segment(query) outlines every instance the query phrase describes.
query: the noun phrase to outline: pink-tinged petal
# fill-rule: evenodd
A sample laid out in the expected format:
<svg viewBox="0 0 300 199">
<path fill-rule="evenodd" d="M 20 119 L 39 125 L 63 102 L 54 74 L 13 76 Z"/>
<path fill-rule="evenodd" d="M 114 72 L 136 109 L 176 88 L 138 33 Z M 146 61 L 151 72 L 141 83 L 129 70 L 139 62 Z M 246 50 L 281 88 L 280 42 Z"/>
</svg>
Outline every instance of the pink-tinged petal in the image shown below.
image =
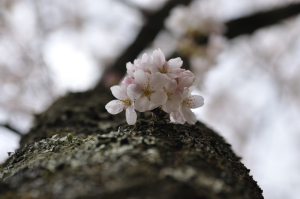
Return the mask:
<svg viewBox="0 0 300 199">
<path fill-rule="evenodd" d="M 183 62 L 181 59 L 181 58 L 178 57 L 178 58 L 171 59 L 168 61 L 169 69 L 177 69 L 178 67 L 178 69 L 182 66 Z"/>
<path fill-rule="evenodd" d="M 185 70 L 183 71 L 182 72 L 182 76 L 185 77 L 194 77 L 194 74 L 189 70 Z"/>
<path fill-rule="evenodd" d="M 188 123 L 193 125 L 195 124 L 197 120 L 195 115 L 191 110 L 191 109 L 185 106 L 183 106 L 179 108 L 179 111 L 183 116 Z"/>
<path fill-rule="evenodd" d="M 184 88 L 182 94 L 182 99 L 184 100 L 189 94 L 189 89 L 188 88 Z"/>
<path fill-rule="evenodd" d="M 168 78 L 166 80 L 165 87 L 166 89 L 173 93 L 177 88 L 177 84 L 176 80 L 172 80 Z"/>
<path fill-rule="evenodd" d="M 148 109 L 149 111 L 154 109 L 160 106 L 159 104 L 154 104 L 150 102 L 150 105 Z"/>
<path fill-rule="evenodd" d="M 130 99 L 136 99 L 140 98 L 140 97 L 142 94 L 142 86 L 137 84 L 130 84 L 129 86 L 128 84 L 127 90 L 127 94 Z"/>
<path fill-rule="evenodd" d="M 113 95 L 118 99 L 122 100 L 127 98 L 126 92 L 125 91 L 122 87 L 118 86 L 114 86 L 110 88 L 112 92 Z"/>
<path fill-rule="evenodd" d="M 175 123 L 184 124 L 186 120 L 184 118 L 179 112 L 173 112 L 171 113 L 170 114 L 170 119 L 172 123 Z"/>
<path fill-rule="evenodd" d="M 166 102 L 168 97 L 167 98 L 167 94 L 162 90 L 158 90 L 160 91 L 157 91 L 151 94 L 150 101 L 154 104 L 162 105 Z"/>
<path fill-rule="evenodd" d="M 127 86 L 131 84 L 134 84 L 135 82 L 133 78 L 131 77 L 125 77 L 123 81 L 122 82 L 123 85 L 127 85 Z"/>
<path fill-rule="evenodd" d="M 176 105 L 175 107 L 174 104 L 171 102 L 173 101 L 167 100 L 165 104 L 162 105 L 162 109 L 167 113 L 170 113 L 176 109 Z"/>
<path fill-rule="evenodd" d="M 123 110 L 125 106 L 123 102 L 119 100 L 113 100 L 109 102 L 105 107 L 107 111 L 111 114 L 117 114 L 123 111 Z"/>
<path fill-rule="evenodd" d="M 174 105 L 175 106 L 179 106 L 182 102 L 183 101 L 182 94 L 179 92 L 177 91 L 173 93 L 169 98 L 169 99 Z"/>
<path fill-rule="evenodd" d="M 184 88 L 192 86 L 193 82 L 194 84 L 195 78 L 196 77 L 182 77 L 178 79 L 178 81 L 177 90 L 182 92 Z"/>
<path fill-rule="evenodd" d="M 148 81 L 147 74 L 142 70 L 137 70 L 134 74 L 134 76 L 135 82 L 139 84 L 144 87 L 148 85 Z"/>
<path fill-rule="evenodd" d="M 141 62 L 143 63 L 147 63 L 151 60 L 150 56 L 146 53 L 145 52 L 142 56 Z"/>
<path fill-rule="evenodd" d="M 126 110 L 126 120 L 129 125 L 131 125 L 135 124 L 137 119 L 137 115 L 135 111 L 133 106 L 129 106 Z"/>
<path fill-rule="evenodd" d="M 179 69 L 169 69 L 167 74 L 169 78 L 173 79 L 177 78 L 181 76 L 181 70 Z"/>
<path fill-rule="evenodd" d="M 131 62 L 129 62 L 126 64 L 127 72 L 129 75 L 129 76 L 134 77 L 134 73 L 136 68 Z"/>
<path fill-rule="evenodd" d="M 153 61 L 156 66 L 160 69 L 162 69 L 162 67 L 165 62 L 165 57 L 163 53 L 159 48 L 158 50 L 154 50 L 153 53 Z"/>
<path fill-rule="evenodd" d="M 135 109 L 141 112 L 144 112 L 148 110 L 150 105 L 150 101 L 146 98 L 148 97 L 143 97 L 138 99 L 137 99 L 135 103 Z"/>
<path fill-rule="evenodd" d="M 202 96 L 198 95 L 193 95 L 188 97 L 189 101 L 189 103 L 188 107 L 191 108 L 196 108 L 200 107 L 204 105 L 204 98 Z"/>
<path fill-rule="evenodd" d="M 162 89 L 165 85 L 166 80 L 165 76 L 159 73 L 156 73 L 152 75 L 152 77 L 149 82 L 149 86 L 150 86 L 152 91 L 154 91 Z"/>
</svg>

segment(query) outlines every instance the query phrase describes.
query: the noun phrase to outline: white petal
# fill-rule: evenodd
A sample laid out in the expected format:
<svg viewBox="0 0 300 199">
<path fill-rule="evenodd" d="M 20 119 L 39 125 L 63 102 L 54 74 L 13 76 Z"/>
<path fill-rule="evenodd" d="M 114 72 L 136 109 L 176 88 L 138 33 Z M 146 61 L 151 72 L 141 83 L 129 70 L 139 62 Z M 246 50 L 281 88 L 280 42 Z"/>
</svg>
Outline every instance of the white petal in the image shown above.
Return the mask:
<svg viewBox="0 0 300 199">
<path fill-rule="evenodd" d="M 177 84 L 176 80 L 172 80 L 168 78 L 167 80 L 166 78 L 166 82 L 165 85 L 166 89 L 167 89 L 172 92 L 174 92 L 177 88 Z"/>
<path fill-rule="evenodd" d="M 189 93 L 189 89 L 188 88 L 184 88 L 182 95 L 182 99 L 184 100 L 188 95 Z"/>
<path fill-rule="evenodd" d="M 172 123 L 175 123 L 184 124 L 186 120 L 184 118 L 179 112 L 173 112 L 171 113 L 170 114 L 170 119 Z"/>
<path fill-rule="evenodd" d="M 165 104 L 162 105 L 162 108 L 165 112 L 170 113 L 176 109 L 177 108 L 173 106 L 175 105 L 171 102 L 173 101 L 167 100 Z"/>
<path fill-rule="evenodd" d="M 202 96 L 198 95 L 194 95 L 187 97 L 191 100 L 189 100 L 190 104 L 189 102 L 189 108 L 196 108 L 200 107 L 204 105 L 204 98 Z"/>
<path fill-rule="evenodd" d="M 109 102 L 105 107 L 110 114 L 117 114 L 121 112 L 124 108 L 125 106 L 123 102 L 119 100 L 113 100 Z"/>
<path fill-rule="evenodd" d="M 188 123 L 193 125 L 194 124 L 195 124 L 197 120 L 195 115 L 191 110 L 191 109 L 185 106 L 183 106 L 179 108 L 179 110 L 180 112 Z"/>
<path fill-rule="evenodd" d="M 159 73 L 156 73 L 152 75 L 152 77 L 149 82 L 149 86 L 150 86 L 152 91 L 154 91 L 162 89 L 165 85 L 166 80 L 165 76 Z"/>
<path fill-rule="evenodd" d="M 129 76 L 133 77 L 134 76 L 135 66 L 130 62 L 129 62 L 126 64 L 127 72 L 129 75 Z"/>
<path fill-rule="evenodd" d="M 145 86 L 148 84 L 148 79 L 146 73 L 142 70 L 138 69 L 140 70 L 137 70 L 134 74 L 134 76 L 135 82 L 139 84 L 144 87 Z"/>
<path fill-rule="evenodd" d="M 155 104 L 162 105 L 166 102 L 168 97 L 167 96 L 165 92 L 162 90 L 158 90 L 160 91 L 157 91 L 151 94 L 150 99 L 151 102 Z"/>
<path fill-rule="evenodd" d="M 137 115 L 135 111 L 133 106 L 129 106 L 126 110 L 126 119 L 128 124 L 131 125 L 135 124 L 137 119 Z"/>
<path fill-rule="evenodd" d="M 142 91 L 142 87 L 140 85 L 134 84 L 130 84 L 129 86 L 128 84 L 127 90 L 127 94 L 129 98 L 133 100 L 133 99 L 137 99 L 141 96 L 142 92 L 140 91 Z"/>
<path fill-rule="evenodd" d="M 118 86 L 114 86 L 110 88 L 112 92 L 113 95 L 118 99 L 122 100 L 127 98 L 126 92 L 125 91 L 122 87 Z"/>
<path fill-rule="evenodd" d="M 150 56 L 146 53 L 145 52 L 142 56 L 141 62 L 143 63 L 147 63 L 151 60 Z"/>
<path fill-rule="evenodd" d="M 169 68 L 168 73 L 165 73 L 169 76 L 168 77 L 172 79 L 180 77 L 182 73 L 181 70 L 182 69 L 170 69 Z"/>
<path fill-rule="evenodd" d="M 179 58 L 171 59 L 169 60 L 168 63 L 170 69 L 174 69 L 179 68 L 182 66 L 183 62 L 181 59 L 182 58 L 177 57 Z"/>
<path fill-rule="evenodd" d="M 154 50 L 153 53 L 153 61 L 156 66 L 161 69 L 163 65 L 165 62 L 165 57 L 163 53 L 159 48 L 158 50 Z"/>
<path fill-rule="evenodd" d="M 160 106 L 159 104 L 154 104 L 150 102 L 150 105 L 148 109 L 149 111 L 154 109 Z"/>
<path fill-rule="evenodd" d="M 143 97 L 138 99 L 137 99 L 135 103 L 135 109 L 141 112 L 144 112 L 148 110 L 150 105 L 150 101 L 146 98 L 148 97 Z"/>
<path fill-rule="evenodd" d="M 183 100 L 182 95 L 180 92 L 177 91 L 175 92 L 169 97 L 171 102 L 175 105 L 173 106 L 177 106 L 181 104 Z"/>
<path fill-rule="evenodd" d="M 185 87 L 190 87 L 193 83 L 195 81 L 195 77 L 183 77 L 178 79 L 178 83 L 177 90 L 182 92 Z"/>
</svg>

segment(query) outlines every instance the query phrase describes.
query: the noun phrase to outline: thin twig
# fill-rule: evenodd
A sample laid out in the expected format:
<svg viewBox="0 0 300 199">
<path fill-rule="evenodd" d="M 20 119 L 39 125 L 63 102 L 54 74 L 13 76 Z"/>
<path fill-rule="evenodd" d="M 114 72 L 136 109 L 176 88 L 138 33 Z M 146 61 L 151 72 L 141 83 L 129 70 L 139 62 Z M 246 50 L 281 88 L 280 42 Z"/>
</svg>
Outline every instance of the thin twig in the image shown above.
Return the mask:
<svg viewBox="0 0 300 199">
<path fill-rule="evenodd" d="M 19 131 L 12 127 L 8 124 L 0 124 L 0 127 L 3 127 L 10 130 L 14 133 L 19 135 L 22 136 L 23 134 L 19 132 Z"/>
</svg>

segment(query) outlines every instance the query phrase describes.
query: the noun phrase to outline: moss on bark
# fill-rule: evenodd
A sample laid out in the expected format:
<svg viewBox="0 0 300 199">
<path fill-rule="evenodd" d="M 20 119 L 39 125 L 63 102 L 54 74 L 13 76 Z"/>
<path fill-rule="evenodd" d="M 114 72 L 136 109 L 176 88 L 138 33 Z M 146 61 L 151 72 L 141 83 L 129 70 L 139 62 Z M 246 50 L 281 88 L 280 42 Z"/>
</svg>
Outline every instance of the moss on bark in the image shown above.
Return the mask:
<svg viewBox="0 0 300 199">
<path fill-rule="evenodd" d="M 156 198 L 204 198 L 208 199 L 227 198 L 263 198 L 261 189 L 249 174 L 249 170 L 240 161 L 223 138 L 200 122 L 193 126 L 188 124 L 182 125 L 170 123 L 168 119 L 156 120 L 149 119 L 147 114 L 141 115 L 146 119 L 139 119 L 135 125 L 131 126 L 127 125 L 122 114 L 113 116 L 108 114 L 104 108 L 105 104 L 113 98 L 104 88 L 101 92 L 72 93 L 60 99 L 41 115 L 37 116 L 35 124 L 29 133 L 22 138 L 21 147 L 6 163 L 0 173 L 2 181 L 0 188 L 0 198 Z M 74 137 L 73 141 L 69 143 L 66 137 L 70 132 Z"/>
</svg>

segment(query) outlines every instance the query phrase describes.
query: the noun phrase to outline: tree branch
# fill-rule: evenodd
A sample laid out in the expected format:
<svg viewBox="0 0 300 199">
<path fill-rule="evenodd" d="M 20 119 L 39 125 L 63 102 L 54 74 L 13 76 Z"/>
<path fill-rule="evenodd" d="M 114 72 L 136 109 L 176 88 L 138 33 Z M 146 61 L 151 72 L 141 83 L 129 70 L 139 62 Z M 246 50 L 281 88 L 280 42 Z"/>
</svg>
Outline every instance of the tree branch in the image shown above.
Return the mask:
<svg viewBox="0 0 300 199">
<path fill-rule="evenodd" d="M 0 127 L 3 127 L 10 130 L 14 133 L 18 135 L 22 136 L 23 134 L 19 132 L 19 131 L 12 127 L 8 124 L 0 124 Z"/>
<path fill-rule="evenodd" d="M 103 77 L 107 75 L 113 74 L 115 76 L 120 76 L 121 79 L 126 72 L 126 63 L 129 61 L 133 61 L 139 54 L 143 50 L 153 41 L 159 32 L 163 29 L 164 23 L 164 19 L 168 16 L 171 9 L 180 4 L 187 5 L 193 0 L 169 0 L 163 8 L 154 13 L 150 13 L 146 15 L 148 20 L 144 25 L 135 40 L 124 52 L 112 66 L 107 69 L 104 73 Z M 95 89 L 97 89 L 101 84 L 105 84 L 105 79 L 106 78 L 102 78 L 98 84 Z"/>
<path fill-rule="evenodd" d="M 98 84 L 95 89 L 98 90 L 105 85 L 107 79 L 115 78 L 118 83 L 126 72 L 126 63 L 129 61 L 133 61 L 139 54 L 143 50 L 153 41 L 159 32 L 159 31 L 163 29 L 164 19 L 168 16 L 171 9 L 180 4 L 188 5 L 192 0 L 169 0 L 163 8 L 156 12 L 151 14 L 146 15 L 148 20 L 148 21 L 142 28 L 140 32 L 133 43 L 131 44 L 111 67 L 108 67 L 103 76 Z M 287 18 L 294 16 L 300 12 L 300 3 L 295 3 L 287 6 L 267 11 L 257 13 L 249 16 L 243 17 L 225 22 L 228 31 L 223 34 L 229 39 L 232 39 L 243 34 L 250 34 L 259 29 L 268 26 L 273 25 Z M 187 70 L 190 67 L 186 66 Z"/>
<path fill-rule="evenodd" d="M 227 28 L 227 32 L 224 35 L 226 38 L 231 39 L 240 35 L 245 34 L 250 34 L 259 29 L 268 26 L 273 25 L 287 18 L 291 17 L 300 13 L 300 3 L 294 3 L 296 4 L 291 4 L 287 6 L 279 8 L 274 10 L 262 12 L 257 13 L 253 15 L 247 16 L 226 22 L 225 24 Z"/>
</svg>

